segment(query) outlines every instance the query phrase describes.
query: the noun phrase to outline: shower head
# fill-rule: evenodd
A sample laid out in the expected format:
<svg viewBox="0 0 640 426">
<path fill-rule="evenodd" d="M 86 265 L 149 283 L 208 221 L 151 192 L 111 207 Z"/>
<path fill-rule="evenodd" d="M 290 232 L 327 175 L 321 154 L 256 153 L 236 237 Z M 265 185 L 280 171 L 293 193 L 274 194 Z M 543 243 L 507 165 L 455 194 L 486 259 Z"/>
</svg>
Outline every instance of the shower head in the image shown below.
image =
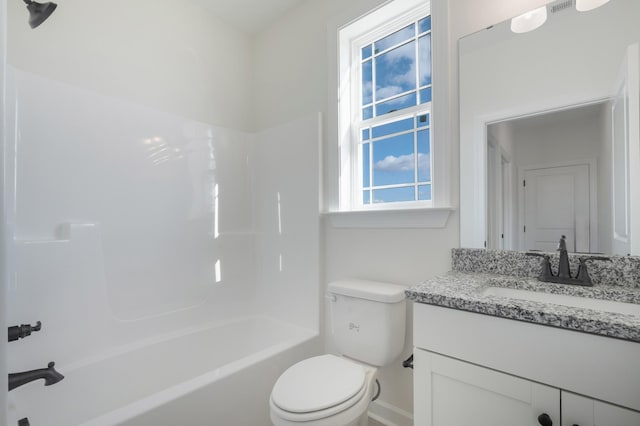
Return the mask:
<svg viewBox="0 0 640 426">
<path fill-rule="evenodd" d="M 41 24 L 53 13 L 57 6 L 54 2 L 40 3 L 29 0 L 23 0 L 27 5 L 28 10 L 30 15 L 29 20 L 29 24 L 32 28 L 36 28 Z"/>
</svg>

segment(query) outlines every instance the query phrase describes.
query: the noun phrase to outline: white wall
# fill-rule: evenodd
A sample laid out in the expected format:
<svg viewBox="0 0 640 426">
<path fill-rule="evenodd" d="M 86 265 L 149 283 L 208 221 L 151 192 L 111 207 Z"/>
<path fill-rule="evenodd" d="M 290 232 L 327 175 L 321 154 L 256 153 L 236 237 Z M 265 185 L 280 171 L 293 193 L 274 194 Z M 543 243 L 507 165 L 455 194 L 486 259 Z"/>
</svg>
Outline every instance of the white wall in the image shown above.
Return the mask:
<svg viewBox="0 0 640 426">
<path fill-rule="evenodd" d="M 571 111 L 559 112 L 543 119 L 532 118 L 513 121 L 513 144 L 515 148 L 515 154 L 514 159 L 518 167 L 551 164 L 586 159 L 596 159 L 598 164 L 601 164 L 600 155 L 603 143 L 603 132 L 602 109 L 598 107 L 588 107 L 588 111 L 584 113 L 576 113 Z"/>
<path fill-rule="evenodd" d="M 192 1 L 155 0 L 126 1 L 66 0 L 55 12 L 55 17 L 33 31 L 26 23 L 28 15 L 23 3 L 14 1 L 8 4 L 9 61 L 12 66 L 77 86 L 199 121 L 238 130 L 251 130 L 252 121 L 247 114 L 251 97 L 250 82 L 251 64 L 251 41 L 249 36 L 225 23 Z"/>
<path fill-rule="evenodd" d="M 326 52 L 335 51 L 334 38 L 327 31 L 339 22 L 345 23 L 384 1 L 378 0 L 344 2 L 339 0 L 310 0 L 304 2 L 266 30 L 258 34 L 255 39 L 256 125 L 259 130 L 318 111 L 326 113 L 331 110 L 327 100 L 337 92 L 328 82 L 335 80 L 330 65 L 337 60 Z M 426 278 L 446 272 L 450 267 L 450 249 L 459 246 L 458 215 L 455 211 L 444 229 L 335 229 L 326 221 L 324 227 L 324 284 L 338 278 L 357 277 L 387 281 L 407 285 L 414 284 Z M 449 100 L 449 106 L 439 117 L 448 124 L 441 133 L 443 140 L 450 142 L 451 158 L 452 203 L 456 206 L 458 197 L 457 41 L 460 37 L 544 3 L 540 0 L 516 2 L 496 0 L 480 2 L 472 0 L 449 0 L 448 52 L 442 60 L 447 61 L 449 86 L 437 89 L 440 96 Z M 383 391 L 380 400 L 407 412 L 412 412 L 412 372 L 401 368 L 399 361 L 381 372 Z M 327 172 L 328 155 L 333 151 L 331 144 L 336 144 L 335 136 L 328 132 L 330 116 L 326 116 L 323 148 L 325 164 L 323 171 Z M 408 355 L 412 349 L 411 330 L 409 326 L 407 343 L 402 355 Z M 325 176 L 325 194 L 332 177 Z M 331 343 L 327 342 L 328 349 L 332 350 Z"/>
</svg>

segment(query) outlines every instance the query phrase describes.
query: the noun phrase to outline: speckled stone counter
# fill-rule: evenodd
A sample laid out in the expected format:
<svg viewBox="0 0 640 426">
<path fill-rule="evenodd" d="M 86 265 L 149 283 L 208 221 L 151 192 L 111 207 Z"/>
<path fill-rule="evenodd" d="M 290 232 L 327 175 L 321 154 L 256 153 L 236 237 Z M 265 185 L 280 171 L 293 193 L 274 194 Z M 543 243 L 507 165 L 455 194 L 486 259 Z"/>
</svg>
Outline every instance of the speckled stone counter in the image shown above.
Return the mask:
<svg viewBox="0 0 640 426">
<path fill-rule="evenodd" d="M 452 255 L 453 271 L 446 275 L 430 279 L 406 290 L 407 297 L 413 301 L 550 326 L 628 340 L 640 343 L 640 314 L 624 314 L 608 312 L 602 310 L 572 307 L 558 304 L 539 302 L 510 297 L 498 296 L 485 293 L 489 287 L 507 288 L 611 301 L 640 304 L 640 259 L 636 257 L 614 257 L 612 262 L 595 262 L 588 267 L 594 283 L 594 287 L 587 287 L 539 282 L 536 278 L 540 270 L 540 259 L 528 257 L 521 252 L 454 249 Z M 578 266 L 572 262 L 572 271 Z M 554 267 L 558 264 L 556 256 Z M 613 264 L 620 269 L 613 269 Z"/>
<path fill-rule="evenodd" d="M 492 273 L 520 277 L 537 277 L 541 270 L 539 257 L 526 256 L 526 252 L 501 250 L 467 249 L 452 249 L 452 271 Z M 594 285 L 622 286 L 640 289 L 640 256 L 608 256 L 610 261 L 597 260 L 588 263 L 588 269 Z M 592 256 L 588 254 L 568 253 L 572 272 L 576 273 L 579 258 Z M 546 252 L 550 257 L 553 270 L 557 271 L 559 257 L 557 252 Z"/>
</svg>

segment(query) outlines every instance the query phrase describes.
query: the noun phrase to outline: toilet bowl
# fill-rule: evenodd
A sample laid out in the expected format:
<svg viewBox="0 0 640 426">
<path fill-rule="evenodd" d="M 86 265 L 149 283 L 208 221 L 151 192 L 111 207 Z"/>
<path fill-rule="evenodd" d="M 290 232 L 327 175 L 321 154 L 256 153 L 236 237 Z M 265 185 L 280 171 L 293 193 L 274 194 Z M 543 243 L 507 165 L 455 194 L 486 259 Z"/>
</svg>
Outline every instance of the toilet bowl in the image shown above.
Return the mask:
<svg viewBox="0 0 640 426">
<path fill-rule="evenodd" d="M 288 369 L 280 376 L 273 389 L 270 400 L 271 420 L 275 426 L 290 426 L 303 424 L 307 426 L 366 425 L 367 410 L 372 398 L 376 393 L 376 384 L 377 368 L 363 364 L 353 360 L 333 355 L 322 355 L 301 361 Z"/>
<path fill-rule="evenodd" d="M 322 355 L 304 360 L 288 368 L 278 379 L 273 388 L 270 399 L 270 416 L 274 426 L 366 426 L 368 406 L 379 390 L 377 380 L 378 367 L 385 366 L 397 359 L 404 345 L 406 307 L 405 302 L 404 287 L 387 283 L 359 280 L 344 280 L 330 283 L 328 289 L 330 305 L 331 337 L 341 356 L 333 355 Z"/>
</svg>

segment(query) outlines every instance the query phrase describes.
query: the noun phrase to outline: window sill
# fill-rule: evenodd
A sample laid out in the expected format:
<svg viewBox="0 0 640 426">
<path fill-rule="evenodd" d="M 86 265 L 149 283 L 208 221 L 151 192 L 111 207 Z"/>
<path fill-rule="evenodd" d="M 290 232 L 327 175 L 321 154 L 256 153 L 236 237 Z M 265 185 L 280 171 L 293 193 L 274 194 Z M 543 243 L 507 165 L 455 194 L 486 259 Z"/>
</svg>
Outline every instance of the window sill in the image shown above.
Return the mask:
<svg viewBox="0 0 640 426">
<path fill-rule="evenodd" d="M 334 228 L 444 228 L 450 215 L 455 209 L 452 207 L 439 207 L 435 208 L 422 208 L 390 210 L 339 211 L 325 213 Z"/>
</svg>

